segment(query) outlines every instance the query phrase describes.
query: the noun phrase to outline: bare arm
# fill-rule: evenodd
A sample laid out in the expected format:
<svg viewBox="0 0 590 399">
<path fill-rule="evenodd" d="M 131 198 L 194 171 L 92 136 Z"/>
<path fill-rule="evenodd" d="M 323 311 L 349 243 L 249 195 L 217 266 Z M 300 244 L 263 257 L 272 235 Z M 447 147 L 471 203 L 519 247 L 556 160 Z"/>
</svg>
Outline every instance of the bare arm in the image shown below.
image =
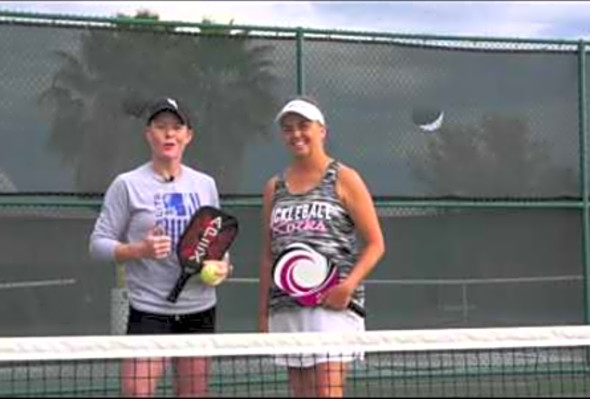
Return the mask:
<svg viewBox="0 0 590 399">
<path fill-rule="evenodd" d="M 343 165 L 338 173 L 337 192 L 355 224 L 358 233 L 363 242 L 363 246 L 356 263 L 345 280 L 326 295 L 324 302 L 328 307 L 343 309 L 347 306 L 353 292 L 372 271 L 385 252 L 385 246 L 381 228 L 371 194 L 360 176 L 355 170 Z"/>
<path fill-rule="evenodd" d="M 268 332 L 268 293 L 270 286 L 271 279 L 272 257 L 270 241 L 270 223 L 272 200 L 276 178 L 271 178 L 267 183 L 264 189 L 263 198 L 262 236 L 262 245 L 259 274 L 259 290 L 258 321 L 258 330 L 261 332 Z"/>
<path fill-rule="evenodd" d="M 356 288 L 370 273 L 384 254 L 385 250 L 384 240 L 380 224 L 371 194 L 359 174 L 353 169 L 346 167 L 342 167 L 340 174 L 340 191 L 341 197 L 355 224 L 358 232 L 363 241 L 364 245 L 357 262 L 347 279 L 346 283 Z"/>
</svg>

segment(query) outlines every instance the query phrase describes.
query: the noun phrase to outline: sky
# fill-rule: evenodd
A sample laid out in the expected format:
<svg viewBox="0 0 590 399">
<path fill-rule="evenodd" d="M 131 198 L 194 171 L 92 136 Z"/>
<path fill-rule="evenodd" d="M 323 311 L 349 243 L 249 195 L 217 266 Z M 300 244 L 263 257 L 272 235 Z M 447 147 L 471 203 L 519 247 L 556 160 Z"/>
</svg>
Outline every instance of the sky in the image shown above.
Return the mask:
<svg viewBox="0 0 590 399">
<path fill-rule="evenodd" d="M 367 1 L 360 2 L 350 1 L 146 1 L 49 1 L 45 2 L 27 1 L 12 2 L 0 1 L 0 11 L 19 11 L 111 17 L 121 12 L 132 16 L 137 10 L 148 9 L 159 14 L 161 20 L 200 22 L 204 17 L 223 24 L 233 20 L 233 24 L 271 27 L 300 27 L 314 29 L 331 29 L 390 33 L 535 39 L 590 39 L 590 2 L 576 1 Z"/>
</svg>

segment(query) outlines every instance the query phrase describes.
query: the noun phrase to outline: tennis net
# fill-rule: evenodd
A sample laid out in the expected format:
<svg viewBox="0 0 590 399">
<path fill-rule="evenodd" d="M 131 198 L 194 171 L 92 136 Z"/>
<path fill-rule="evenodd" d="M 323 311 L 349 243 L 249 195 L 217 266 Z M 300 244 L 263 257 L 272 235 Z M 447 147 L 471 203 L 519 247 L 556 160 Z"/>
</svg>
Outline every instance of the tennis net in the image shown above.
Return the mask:
<svg viewBox="0 0 590 399">
<path fill-rule="evenodd" d="M 141 376 L 138 370 L 134 378 L 152 382 L 157 396 L 178 396 L 178 382 L 172 360 L 187 360 L 193 357 L 208 358 L 208 369 L 196 368 L 194 375 L 184 375 L 188 381 L 204 381 L 210 397 L 281 397 L 294 396 L 289 387 L 287 368 L 279 360 L 306 361 L 323 355 L 337 362 L 340 356 L 361 356 L 349 364 L 344 394 L 348 397 L 403 397 L 580 396 L 590 396 L 590 326 L 549 326 L 544 327 L 529 327 L 372 331 L 361 333 L 323 333 L 273 334 L 239 333 L 207 335 L 81 336 L 0 338 L 0 396 L 22 397 L 120 396 L 129 375 L 123 363 L 138 365 L 141 360 L 153 362 Z M 157 381 L 151 373 L 161 368 L 163 375 Z"/>
</svg>

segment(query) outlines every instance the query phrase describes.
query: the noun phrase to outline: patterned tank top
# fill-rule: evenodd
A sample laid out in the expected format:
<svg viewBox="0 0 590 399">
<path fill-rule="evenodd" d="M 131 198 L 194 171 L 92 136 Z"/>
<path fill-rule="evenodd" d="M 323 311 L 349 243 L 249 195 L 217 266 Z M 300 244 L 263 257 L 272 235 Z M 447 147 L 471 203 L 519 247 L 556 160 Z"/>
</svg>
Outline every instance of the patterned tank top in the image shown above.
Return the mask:
<svg viewBox="0 0 590 399">
<path fill-rule="evenodd" d="M 337 175 L 340 164 L 336 161 L 331 161 L 320 183 L 312 189 L 302 194 L 293 194 L 289 192 L 286 184 L 284 171 L 277 179 L 272 203 L 270 224 L 271 250 L 274 264 L 279 254 L 290 244 L 298 242 L 310 245 L 323 255 L 331 259 L 337 267 L 340 282 L 346 277 L 356 263 L 358 256 L 357 238 L 353 221 L 339 199 L 336 190 Z M 270 290 L 269 308 L 273 310 L 296 307 L 300 305 L 275 285 L 273 280 Z M 352 300 L 362 307 L 364 303 L 364 287 L 361 283 L 353 293 Z"/>
</svg>

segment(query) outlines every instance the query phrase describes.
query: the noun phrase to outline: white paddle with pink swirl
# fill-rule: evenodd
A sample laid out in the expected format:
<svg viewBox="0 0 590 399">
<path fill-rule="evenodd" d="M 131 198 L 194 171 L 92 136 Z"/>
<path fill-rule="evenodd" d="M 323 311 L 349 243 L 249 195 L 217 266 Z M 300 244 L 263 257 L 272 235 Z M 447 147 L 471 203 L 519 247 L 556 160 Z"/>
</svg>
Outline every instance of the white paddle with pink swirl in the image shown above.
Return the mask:
<svg viewBox="0 0 590 399">
<path fill-rule="evenodd" d="M 273 267 L 273 276 L 274 282 L 277 287 L 291 296 L 299 303 L 304 306 L 316 306 L 320 304 L 321 297 L 326 290 L 339 282 L 337 270 L 335 266 L 324 256 L 308 245 L 301 243 L 295 243 L 286 247 L 278 257 Z M 364 318 L 365 311 L 357 304 L 351 301 L 348 306 L 352 310 Z"/>
</svg>

